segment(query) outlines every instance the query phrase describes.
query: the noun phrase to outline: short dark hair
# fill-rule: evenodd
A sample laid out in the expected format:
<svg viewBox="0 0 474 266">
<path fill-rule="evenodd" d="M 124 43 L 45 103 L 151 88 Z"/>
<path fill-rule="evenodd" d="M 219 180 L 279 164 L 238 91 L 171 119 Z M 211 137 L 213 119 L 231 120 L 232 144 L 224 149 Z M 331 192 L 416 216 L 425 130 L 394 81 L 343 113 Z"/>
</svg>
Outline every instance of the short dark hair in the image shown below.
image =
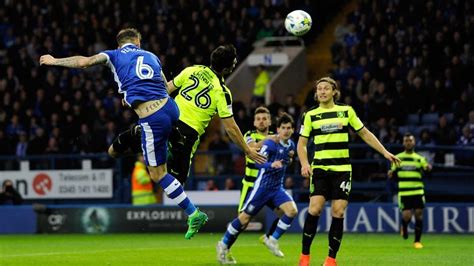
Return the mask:
<svg viewBox="0 0 474 266">
<path fill-rule="evenodd" d="M 257 107 L 254 112 L 254 116 L 255 115 L 262 113 L 269 114 L 270 116 L 270 111 L 268 110 L 269 109 L 263 106 L 259 106 L 261 107 Z"/>
<path fill-rule="evenodd" d="M 222 72 L 225 68 L 232 68 L 232 67 L 237 56 L 236 49 L 233 45 L 229 44 L 230 45 L 222 45 L 213 50 L 211 54 L 211 65 L 214 70 L 218 72 Z"/>
<path fill-rule="evenodd" d="M 414 136 L 411 132 L 407 132 L 404 134 L 404 138 L 407 137 L 414 137 Z"/>
<path fill-rule="evenodd" d="M 136 39 L 141 40 L 141 35 L 137 29 L 133 28 L 127 28 L 120 30 L 116 37 L 117 42 L 119 45 L 119 46 L 124 44 L 128 42 L 134 41 Z"/>
<path fill-rule="evenodd" d="M 277 120 L 277 124 L 276 122 L 277 128 L 281 126 L 282 124 L 291 123 L 292 128 L 294 128 L 295 124 L 294 120 L 292 116 L 285 112 L 283 112 Z"/>
</svg>

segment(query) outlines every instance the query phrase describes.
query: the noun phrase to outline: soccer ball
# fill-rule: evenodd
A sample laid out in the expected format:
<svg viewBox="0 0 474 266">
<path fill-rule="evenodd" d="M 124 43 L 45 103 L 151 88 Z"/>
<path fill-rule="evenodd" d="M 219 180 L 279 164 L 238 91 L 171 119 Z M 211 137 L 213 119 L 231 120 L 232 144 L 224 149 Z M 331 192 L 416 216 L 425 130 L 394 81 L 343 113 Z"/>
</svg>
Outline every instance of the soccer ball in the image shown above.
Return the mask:
<svg viewBox="0 0 474 266">
<path fill-rule="evenodd" d="M 291 12 L 287 15 L 287 16 L 285 20 L 285 27 L 288 32 L 296 36 L 301 36 L 305 34 L 311 29 L 312 23 L 312 19 L 310 15 L 306 12 L 301 10 L 296 10 Z"/>
</svg>

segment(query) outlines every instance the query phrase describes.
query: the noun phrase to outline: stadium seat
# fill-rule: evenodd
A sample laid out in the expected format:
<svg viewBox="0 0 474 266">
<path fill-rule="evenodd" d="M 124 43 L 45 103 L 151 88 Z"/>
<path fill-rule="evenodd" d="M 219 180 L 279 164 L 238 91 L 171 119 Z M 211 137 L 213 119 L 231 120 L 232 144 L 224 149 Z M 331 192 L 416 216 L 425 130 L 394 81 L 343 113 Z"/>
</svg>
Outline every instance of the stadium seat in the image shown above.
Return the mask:
<svg viewBox="0 0 474 266">
<path fill-rule="evenodd" d="M 400 126 L 398 129 L 399 133 L 403 136 L 405 133 L 409 132 L 414 133 L 414 132 L 416 128 L 415 126 L 408 125 L 406 126 Z"/>
<path fill-rule="evenodd" d="M 410 125 L 418 125 L 420 121 L 420 119 L 419 114 L 409 114 L 407 118 L 407 124 Z"/>
<path fill-rule="evenodd" d="M 421 124 L 424 125 L 436 124 L 435 125 L 438 123 L 439 116 L 438 113 L 425 113 L 427 114 L 423 114 L 421 118 Z"/>
<path fill-rule="evenodd" d="M 448 124 L 451 124 L 453 122 L 454 118 L 454 113 L 445 113 L 446 118 L 448 122 Z"/>
<path fill-rule="evenodd" d="M 430 125 L 423 125 L 415 128 L 413 134 L 416 136 L 420 137 L 420 133 L 425 129 L 427 129 L 432 135 L 436 130 L 437 126 L 432 124 Z"/>
</svg>

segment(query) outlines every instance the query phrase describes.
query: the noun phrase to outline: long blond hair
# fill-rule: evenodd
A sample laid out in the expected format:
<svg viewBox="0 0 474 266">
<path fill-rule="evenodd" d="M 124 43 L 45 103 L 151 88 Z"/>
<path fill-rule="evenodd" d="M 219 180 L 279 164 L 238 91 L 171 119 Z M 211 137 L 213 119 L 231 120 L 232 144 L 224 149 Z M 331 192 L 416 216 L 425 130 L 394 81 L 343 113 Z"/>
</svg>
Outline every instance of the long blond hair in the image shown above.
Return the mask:
<svg viewBox="0 0 474 266">
<path fill-rule="evenodd" d="M 335 102 L 339 100 L 341 96 L 341 92 L 336 81 L 330 77 L 324 77 L 319 79 L 315 81 L 316 88 L 319 83 L 326 82 L 330 84 L 335 92 L 336 92 L 333 98 Z M 316 92 L 314 97 L 317 102 L 318 102 Z"/>
</svg>

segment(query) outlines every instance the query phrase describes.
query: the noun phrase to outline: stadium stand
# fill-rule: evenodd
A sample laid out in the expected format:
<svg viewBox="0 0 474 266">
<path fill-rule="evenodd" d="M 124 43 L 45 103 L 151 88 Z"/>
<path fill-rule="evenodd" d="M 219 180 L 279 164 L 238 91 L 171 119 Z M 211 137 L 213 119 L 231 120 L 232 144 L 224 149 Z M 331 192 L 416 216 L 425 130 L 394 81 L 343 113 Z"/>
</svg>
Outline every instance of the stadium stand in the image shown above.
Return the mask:
<svg viewBox="0 0 474 266">
<path fill-rule="evenodd" d="M 250 53 L 254 42 L 264 37 L 288 35 L 281 24 L 287 11 L 300 8 L 310 11 L 314 16 L 315 26 L 305 40 L 312 40 L 346 1 L 197 1 L 192 5 L 185 1 L 116 2 L 106 1 L 6 1 L 0 8 L 0 140 L 0 156 L 19 156 L 69 154 L 94 154 L 104 152 L 116 134 L 136 121 L 135 114 L 129 110 L 124 111 L 109 71 L 104 68 L 79 71 L 56 68 L 39 68 L 37 56 L 49 52 L 61 57 L 77 54 L 92 54 L 115 47 L 115 34 L 121 27 L 136 26 L 143 34 L 143 46 L 159 55 L 169 79 L 190 64 L 208 64 L 207 54 L 217 45 L 228 42 L 237 46 L 240 62 Z M 471 148 L 474 144 L 474 81 L 471 73 L 474 69 L 472 4 L 468 1 L 367 1 L 359 1 L 356 8 L 336 30 L 334 43 L 331 50 L 335 66 L 331 74 L 342 84 L 343 102 L 353 105 L 364 123 L 386 143 L 399 144 L 404 133 L 412 132 L 416 135 L 420 149 L 436 145 L 456 145 Z M 379 163 L 362 161 L 354 170 L 356 181 L 379 180 L 387 167 Z M 299 126 L 299 115 L 311 106 L 312 93 L 308 93 L 308 101 L 295 103 L 273 102 L 269 107 L 274 117 L 283 111 L 294 114 Z M 446 153 L 454 153 L 456 164 L 473 165 L 473 152 L 465 151 L 448 152 L 435 150 L 433 157 L 436 163 L 445 163 Z M 215 172 L 234 177 L 240 175 L 243 159 L 234 155 L 231 160 L 220 165 Z M 251 110 L 246 103 L 237 103 L 233 105 L 240 128 L 249 128 Z M 30 165 L 40 170 L 54 164 L 63 168 L 75 168 L 78 164 L 65 159 L 50 163 L 39 159 Z M 377 155 L 357 146 L 352 151 L 355 160 L 377 160 Z M 0 169 L 18 168 L 15 164 L 0 162 Z M 104 159 L 98 164 L 102 167 L 111 166 L 111 162 Z M 298 175 L 298 166 L 293 166 L 291 174 Z M 192 172 L 197 175 L 210 176 L 209 172 Z M 204 170 L 213 169 L 202 164 Z"/>
</svg>

